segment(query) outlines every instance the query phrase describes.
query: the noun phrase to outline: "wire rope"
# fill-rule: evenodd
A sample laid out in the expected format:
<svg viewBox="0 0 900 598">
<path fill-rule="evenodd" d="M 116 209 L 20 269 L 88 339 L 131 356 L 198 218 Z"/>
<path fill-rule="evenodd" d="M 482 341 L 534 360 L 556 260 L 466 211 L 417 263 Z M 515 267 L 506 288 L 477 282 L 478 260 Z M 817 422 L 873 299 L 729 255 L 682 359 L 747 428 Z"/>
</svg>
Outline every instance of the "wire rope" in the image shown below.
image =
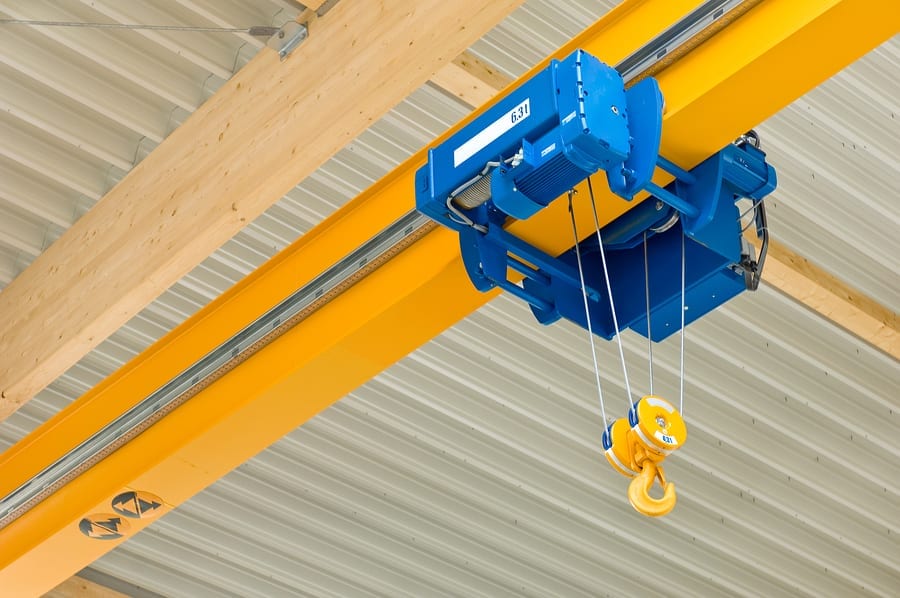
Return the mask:
<svg viewBox="0 0 900 598">
<path fill-rule="evenodd" d="M 599 220 L 591 178 L 589 175 L 587 182 L 592 208 L 596 234 L 599 246 L 604 277 L 608 295 L 615 336 L 617 341 L 619 354 L 623 372 L 629 410 L 633 410 L 634 408 L 624 352 L 623 343 L 619 332 L 619 328 L 606 257 L 601 235 Z"/>
<path fill-rule="evenodd" d="M 682 222 L 681 241 L 681 305 L 680 356 L 680 373 L 679 382 L 680 386 L 679 403 L 679 411 L 683 417 L 684 412 L 683 408 L 684 398 L 685 368 L 685 313 L 686 309 L 685 302 L 685 276 L 686 248 L 684 227 Z"/>
<path fill-rule="evenodd" d="M 649 394 L 653 396 L 654 390 L 653 357 L 653 346 L 651 328 L 650 293 L 649 278 L 649 271 L 648 248 L 647 243 L 648 239 L 646 230 L 643 234 L 644 279 L 645 285 L 645 300 L 648 346 L 649 382 Z"/>
<path fill-rule="evenodd" d="M 575 246 L 576 258 L 583 299 L 588 332 L 598 395 L 604 427 L 607 425 L 599 368 L 594 336 L 592 328 L 588 298 L 584 275 L 576 222 L 573 207 L 573 202 L 574 190 L 568 191 L 568 206 L 571 219 Z"/>
</svg>

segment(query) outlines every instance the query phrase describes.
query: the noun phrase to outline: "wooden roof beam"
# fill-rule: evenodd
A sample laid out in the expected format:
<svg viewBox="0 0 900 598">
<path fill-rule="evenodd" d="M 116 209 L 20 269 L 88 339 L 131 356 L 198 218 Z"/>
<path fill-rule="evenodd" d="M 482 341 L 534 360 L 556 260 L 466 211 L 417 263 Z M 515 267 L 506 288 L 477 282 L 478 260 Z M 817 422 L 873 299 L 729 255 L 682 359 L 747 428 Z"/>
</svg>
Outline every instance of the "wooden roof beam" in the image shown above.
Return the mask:
<svg viewBox="0 0 900 598">
<path fill-rule="evenodd" d="M 302 4 L 308 9 L 314 11 L 319 10 L 320 7 L 326 3 L 326 0 L 305 0 Z"/>
<path fill-rule="evenodd" d="M 263 50 L 18 277 L 0 295 L 0 421 L 15 411 L 307 176 L 512 11 L 522 0 L 475 1 L 393 0 L 376 8 L 360 0 L 343 0 L 310 25 L 310 37 L 282 63 L 274 51 Z"/>
<path fill-rule="evenodd" d="M 79 576 L 72 576 L 49 592 L 43 598 L 128 598 L 127 595 Z"/>
<path fill-rule="evenodd" d="M 770 240 L 763 276 L 763 282 L 815 312 L 827 320 L 874 346 L 895 359 L 900 360 L 900 322 L 896 313 L 788 248 L 776 240 Z"/>
</svg>

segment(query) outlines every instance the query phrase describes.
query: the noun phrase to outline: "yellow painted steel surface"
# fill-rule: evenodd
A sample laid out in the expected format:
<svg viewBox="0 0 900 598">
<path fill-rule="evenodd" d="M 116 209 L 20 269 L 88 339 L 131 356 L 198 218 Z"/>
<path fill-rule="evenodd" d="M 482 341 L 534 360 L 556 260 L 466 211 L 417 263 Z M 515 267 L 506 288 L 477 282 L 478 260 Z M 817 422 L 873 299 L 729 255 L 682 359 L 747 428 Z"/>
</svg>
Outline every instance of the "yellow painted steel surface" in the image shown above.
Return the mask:
<svg viewBox="0 0 900 598">
<path fill-rule="evenodd" d="M 79 520 L 90 514 L 113 514 L 112 498 L 129 489 L 153 493 L 166 503 L 155 512 L 173 508 L 490 299 L 472 288 L 459 261 L 456 234 L 438 228 L 132 440 L 0 531 L 0 588 L 5 595 L 34 595 L 50 589 L 153 520 L 128 518 L 130 530 L 123 540 L 90 539 L 78 529 Z M 658 76 L 667 101 L 662 153 L 682 166 L 690 167 L 898 31 L 898 17 L 894 0 L 767 0 Z M 49 464 L 413 207 L 413 173 L 425 160 L 420 152 L 275 258 L 0 457 L 0 496 L 4 496 Z M 697 0 L 646 0 L 626 2 L 557 52 L 561 57 L 578 46 L 614 65 L 695 7 Z M 571 246 L 567 207 L 558 203 L 528 221 L 515 223 L 512 230 L 552 254 Z M 629 204 L 601 192 L 601 217 L 606 222 L 628 209 Z M 593 226 L 585 192 L 577 198 L 582 232 Z"/>
</svg>

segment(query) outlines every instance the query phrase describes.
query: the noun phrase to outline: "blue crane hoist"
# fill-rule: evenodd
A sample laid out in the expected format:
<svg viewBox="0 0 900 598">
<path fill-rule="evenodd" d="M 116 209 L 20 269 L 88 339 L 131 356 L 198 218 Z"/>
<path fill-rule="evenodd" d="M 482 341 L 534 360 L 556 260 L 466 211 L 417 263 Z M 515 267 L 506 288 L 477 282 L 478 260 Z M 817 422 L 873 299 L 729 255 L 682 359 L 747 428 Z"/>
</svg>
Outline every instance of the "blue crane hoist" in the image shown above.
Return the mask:
<svg viewBox="0 0 900 598">
<path fill-rule="evenodd" d="M 462 259 L 470 279 L 481 292 L 500 287 L 525 300 L 541 324 L 565 318 L 609 340 L 626 326 L 658 342 L 743 291 L 757 287 L 767 244 L 763 198 L 776 187 L 776 175 L 751 133 L 687 171 L 659 155 L 664 100 L 655 79 L 647 78 L 627 89 L 619 72 L 580 50 L 560 61 L 555 60 L 444 142 L 429 150 L 427 164 L 416 172 L 416 200 L 419 211 L 459 233 Z M 661 462 L 686 442 L 687 430 L 679 408 L 652 393 L 631 404 L 627 417 L 607 423 L 600 443 L 612 468 L 632 479 L 627 496 L 637 512 L 659 517 L 671 511 L 676 501 L 674 484 L 667 482 Z M 602 170 L 612 192 L 630 201 L 641 191 L 650 197 L 605 226 L 560 255 L 551 256 L 504 229 L 508 219 L 527 219 L 563 195 L 572 200 L 572 188 L 586 179 L 593 202 L 591 175 Z M 752 199 L 757 234 L 764 240 L 758 262 L 752 246 L 744 240 L 738 199 Z M 651 181 L 657 167 L 675 176 L 664 189 Z M 648 491 L 657 478 L 665 493 L 656 499 Z M 510 279 L 510 271 L 523 276 L 519 284 Z"/>
<path fill-rule="evenodd" d="M 756 289 L 764 255 L 756 262 L 753 247 L 743 240 L 737 199 L 748 198 L 757 204 L 776 187 L 776 175 L 752 135 L 726 147 L 688 172 L 659 155 L 664 97 L 655 79 L 647 78 L 627 89 L 619 72 L 579 49 L 563 60 L 555 60 L 444 142 L 428 151 L 428 162 L 416 174 L 416 201 L 419 211 L 459 233 L 463 262 L 474 285 L 483 292 L 498 286 L 525 300 L 540 323 L 551 323 L 562 317 L 587 328 L 583 292 L 587 294 L 593 332 L 609 340 L 616 333 L 607 292 L 599 258 L 597 236 L 590 236 L 578 245 L 584 264 L 584 291 L 578 275 L 575 248 L 553 257 L 503 229 L 508 218 L 527 219 L 601 169 L 611 190 L 628 201 L 644 190 L 650 197 L 601 229 L 618 325 L 648 336 L 648 318 L 653 340 L 659 342 L 681 326 L 681 242 L 685 236 L 685 323 L 690 323 L 746 289 Z M 665 189 L 651 181 L 657 166 L 676 177 Z M 756 211 L 757 234 L 766 241 L 764 210 Z M 645 293 L 645 263 L 649 278 L 649 319 Z M 509 280 L 510 270 L 525 276 L 519 284 Z"/>
</svg>

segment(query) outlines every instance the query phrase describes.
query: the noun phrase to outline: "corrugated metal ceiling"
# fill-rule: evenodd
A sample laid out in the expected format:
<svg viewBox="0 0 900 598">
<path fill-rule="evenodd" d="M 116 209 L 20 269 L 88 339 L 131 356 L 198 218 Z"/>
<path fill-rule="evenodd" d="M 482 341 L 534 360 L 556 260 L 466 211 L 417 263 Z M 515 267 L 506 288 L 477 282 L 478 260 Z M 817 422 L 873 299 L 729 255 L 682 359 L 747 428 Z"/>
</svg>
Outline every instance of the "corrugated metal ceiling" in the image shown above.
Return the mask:
<svg viewBox="0 0 900 598">
<path fill-rule="evenodd" d="M 598 455 L 600 422 L 585 332 L 565 324 L 540 328 L 524 307 L 503 296 L 413 354 L 93 565 L 95 569 L 165 595 L 595 596 L 600 595 L 895 595 L 900 583 L 900 415 L 898 363 L 769 288 L 737 299 L 687 330 L 687 405 L 691 441 L 669 463 L 669 477 L 679 483 L 680 504 L 670 516 L 654 522 L 634 514 L 625 498 L 625 480 L 612 472 Z M 4 286 L 261 47 L 260 41 L 238 35 L 141 33 L 4 27 L 0 36 L 0 286 Z M 781 179 L 769 215 L 775 237 L 895 311 L 900 309 L 897 226 L 900 42 L 895 38 L 758 128 Z M 466 113 L 455 100 L 427 85 L 410 97 L 1 426 L 0 443 L 10 445 L 274 254 Z M 161 0 L 139 3 L 1 0 L 0 11 L 11 17 L 233 25 L 277 25 L 297 15 L 296 3 L 271 0 Z M 471 51 L 515 76 L 607 10 L 613 2 L 530 0 Z M 624 412 L 625 390 L 612 343 L 599 346 L 609 405 Z M 677 396 L 677 340 L 656 348 L 657 393 Z M 633 389 L 646 392 L 646 348 L 641 338 L 625 336 Z"/>
</svg>

